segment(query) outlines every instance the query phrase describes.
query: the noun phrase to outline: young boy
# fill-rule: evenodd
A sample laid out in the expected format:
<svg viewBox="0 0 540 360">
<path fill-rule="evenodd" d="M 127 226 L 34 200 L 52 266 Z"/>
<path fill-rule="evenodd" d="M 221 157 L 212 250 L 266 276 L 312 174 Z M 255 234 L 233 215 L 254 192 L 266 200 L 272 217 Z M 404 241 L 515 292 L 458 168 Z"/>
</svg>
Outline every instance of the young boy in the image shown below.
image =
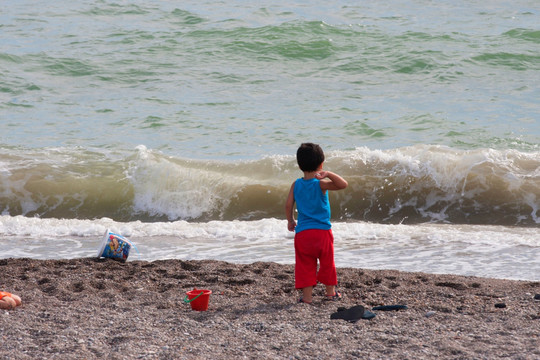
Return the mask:
<svg viewBox="0 0 540 360">
<path fill-rule="evenodd" d="M 296 263 L 295 264 L 295 289 L 302 289 L 302 296 L 298 301 L 304 303 L 311 303 L 313 287 L 319 282 L 323 283 L 326 287 L 326 298 L 330 300 L 337 300 L 341 298 L 341 294 L 334 289 L 337 284 L 337 274 L 334 261 L 333 235 L 331 229 L 330 217 L 331 213 L 328 197 L 328 190 L 340 190 L 345 188 L 349 185 L 341 176 L 329 171 L 322 171 L 323 163 L 325 159 L 323 151 L 319 145 L 311 143 L 303 143 L 297 150 L 297 161 L 300 169 L 304 174 L 303 178 L 297 179 L 292 185 L 287 199 L 285 208 L 289 231 L 296 231 L 294 242 Z M 294 219 L 293 210 L 295 202 L 298 213 L 298 225 Z M 317 260 L 320 265 L 317 273 Z"/>
</svg>

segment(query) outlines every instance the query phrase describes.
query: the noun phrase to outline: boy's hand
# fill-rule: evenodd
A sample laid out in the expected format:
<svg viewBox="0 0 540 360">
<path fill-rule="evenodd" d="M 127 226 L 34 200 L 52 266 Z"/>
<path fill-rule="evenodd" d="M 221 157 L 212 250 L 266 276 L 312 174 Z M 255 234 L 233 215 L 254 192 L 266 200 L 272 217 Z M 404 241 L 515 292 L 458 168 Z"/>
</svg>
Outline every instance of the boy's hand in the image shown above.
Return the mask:
<svg viewBox="0 0 540 360">
<path fill-rule="evenodd" d="M 290 221 L 288 221 L 288 230 L 290 231 L 294 231 L 296 226 L 296 221 L 294 220 Z"/>
<path fill-rule="evenodd" d="M 315 176 L 316 178 L 320 180 L 326 178 L 328 175 L 328 171 L 321 171 L 315 174 Z"/>
</svg>

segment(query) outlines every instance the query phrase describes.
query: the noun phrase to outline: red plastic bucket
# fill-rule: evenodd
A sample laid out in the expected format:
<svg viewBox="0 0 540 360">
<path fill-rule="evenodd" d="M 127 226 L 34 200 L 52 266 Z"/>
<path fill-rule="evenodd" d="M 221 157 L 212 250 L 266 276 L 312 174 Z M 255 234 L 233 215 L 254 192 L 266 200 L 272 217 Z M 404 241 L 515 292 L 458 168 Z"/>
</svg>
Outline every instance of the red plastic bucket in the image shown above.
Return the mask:
<svg viewBox="0 0 540 360">
<path fill-rule="evenodd" d="M 208 310 L 209 300 L 210 294 L 213 292 L 210 290 L 198 289 L 194 289 L 194 290 L 186 292 L 187 296 L 184 298 L 184 302 L 192 304 L 191 305 L 192 310 L 199 311 L 204 311 Z"/>
</svg>

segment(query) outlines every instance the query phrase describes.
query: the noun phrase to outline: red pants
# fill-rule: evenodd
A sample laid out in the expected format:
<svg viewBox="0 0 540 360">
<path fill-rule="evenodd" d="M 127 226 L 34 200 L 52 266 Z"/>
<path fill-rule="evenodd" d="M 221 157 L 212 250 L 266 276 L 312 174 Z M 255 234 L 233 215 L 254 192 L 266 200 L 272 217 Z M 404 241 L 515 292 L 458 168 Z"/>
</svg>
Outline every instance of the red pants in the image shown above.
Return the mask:
<svg viewBox="0 0 540 360">
<path fill-rule="evenodd" d="M 296 262 L 295 265 L 295 288 L 298 289 L 316 285 L 318 281 L 325 285 L 337 285 L 337 274 L 334 259 L 334 238 L 331 230 L 309 229 L 296 233 L 294 241 Z M 317 272 L 317 261 L 319 261 L 319 269 Z"/>
</svg>

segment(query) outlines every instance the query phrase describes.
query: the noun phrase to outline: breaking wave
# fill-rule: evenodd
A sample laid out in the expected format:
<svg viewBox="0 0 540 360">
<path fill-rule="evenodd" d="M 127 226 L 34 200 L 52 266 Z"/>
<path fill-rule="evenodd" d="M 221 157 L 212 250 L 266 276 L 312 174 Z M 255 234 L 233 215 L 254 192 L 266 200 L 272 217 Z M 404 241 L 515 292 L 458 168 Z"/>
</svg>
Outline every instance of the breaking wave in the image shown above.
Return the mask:
<svg viewBox="0 0 540 360">
<path fill-rule="evenodd" d="M 284 217 L 284 202 L 291 183 L 300 176 L 294 156 L 270 155 L 259 160 L 225 161 L 193 160 L 169 156 L 141 145 L 128 155 L 95 150 L 62 148 L 34 150 L 15 148 L 0 148 L 0 211 L 2 215 L 48 218 L 82 219 L 111 218 L 117 221 L 170 221 L 253 220 Z M 534 226 L 540 224 L 540 153 L 490 149 L 460 150 L 441 146 L 418 145 L 388 150 L 361 149 L 328 152 L 325 168 L 337 172 L 348 180 L 350 187 L 343 191 L 331 193 L 332 217 L 340 221 L 365 221 L 390 224 L 431 222 L 440 223 Z"/>
</svg>

